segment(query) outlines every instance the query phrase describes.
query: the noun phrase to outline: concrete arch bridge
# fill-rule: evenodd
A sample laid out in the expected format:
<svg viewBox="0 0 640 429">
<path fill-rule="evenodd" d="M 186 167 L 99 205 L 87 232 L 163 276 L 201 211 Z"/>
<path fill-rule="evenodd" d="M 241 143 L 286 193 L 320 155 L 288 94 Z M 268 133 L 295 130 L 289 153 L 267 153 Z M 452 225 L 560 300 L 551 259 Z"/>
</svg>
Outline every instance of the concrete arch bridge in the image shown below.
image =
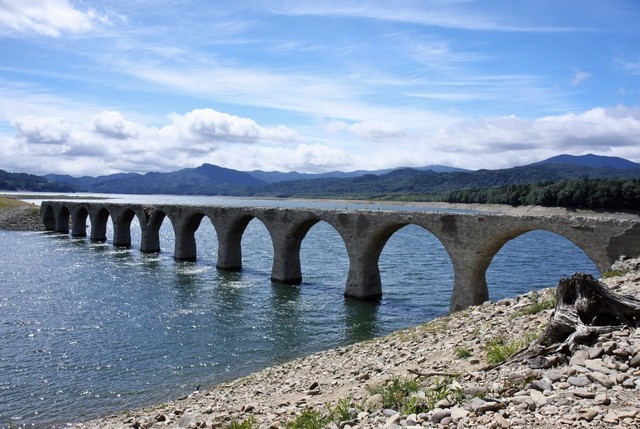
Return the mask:
<svg viewBox="0 0 640 429">
<path fill-rule="evenodd" d="M 131 246 L 131 221 L 137 217 L 141 228 L 140 251 L 145 252 L 160 252 L 159 230 L 166 217 L 170 220 L 175 236 L 174 258 L 186 260 L 196 260 L 196 231 L 205 216 L 211 220 L 218 238 L 217 269 L 238 271 L 242 268 L 241 238 L 247 225 L 254 218 L 259 219 L 269 232 L 273 246 L 272 280 L 292 284 L 299 284 L 302 280 L 300 257 L 301 244 L 310 228 L 320 221 L 328 223 L 339 233 L 347 250 L 349 265 L 344 295 L 365 300 L 380 300 L 382 289 L 378 260 L 387 240 L 399 229 L 410 224 L 418 225 L 429 231 L 441 242 L 452 261 L 455 276 L 449 310 L 454 311 L 483 302 L 489 298 L 485 274 L 492 260 L 505 243 L 524 233 L 535 230 L 546 230 L 563 236 L 583 250 L 601 272 L 606 271 L 616 259 L 622 255 L 632 257 L 640 256 L 640 220 L 591 217 L 514 215 L 479 213 L 468 213 L 350 210 L 174 205 L 150 205 L 95 202 L 43 201 L 41 205 L 41 215 L 46 229 L 81 237 L 87 236 L 87 217 L 91 224 L 90 240 L 105 241 L 109 216 L 113 224 L 113 246 Z"/>
</svg>

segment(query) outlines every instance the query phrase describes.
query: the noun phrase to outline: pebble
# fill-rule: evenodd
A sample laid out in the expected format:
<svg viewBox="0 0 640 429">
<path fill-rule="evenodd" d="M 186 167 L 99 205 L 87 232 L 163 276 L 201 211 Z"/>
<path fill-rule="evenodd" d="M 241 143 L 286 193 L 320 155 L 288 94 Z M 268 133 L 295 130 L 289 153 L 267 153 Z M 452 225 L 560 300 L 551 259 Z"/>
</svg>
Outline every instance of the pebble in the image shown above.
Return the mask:
<svg viewBox="0 0 640 429">
<path fill-rule="evenodd" d="M 549 391 L 553 389 L 553 385 L 551 382 L 547 382 L 540 380 L 536 380 L 532 383 L 532 387 L 542 392 L 547 391 Z"/>
<path fill-rule="evenodd" d="M 435 409 L 431 417 L 431 422 L 435 424 L 436 424 L 440 423 L 443 419 L 447 417 L 451 417 L 451 410 L 449 409 Z"/>
<path fill-rule="evenodd" d="M 582 409 L 578 412 L 581 418 L 587 421 L 590 421 L 594 419 L 598 414 L 598 410 L 594 408 L 585 408 L 587 409 Z"/>
<path fill-rule="evenodd" d="M 604 374 L 597 372 L 591 372 L 587 374 L 587 378 L 592 381 L 600 384 L 606 388 L 608 389 L 612 388 L 615 384 L 615 380 L 614 380 L 610 377 Z"/>
<path fill-rule="evenodd" d="M 581 375 L 579 376 L 574 376 L 568 377 L 567 382 L 573 386 L 579 387 L 583 387 L 587 386 L 591 384 L 591 382 L 587 376 Z"/>
</svg>

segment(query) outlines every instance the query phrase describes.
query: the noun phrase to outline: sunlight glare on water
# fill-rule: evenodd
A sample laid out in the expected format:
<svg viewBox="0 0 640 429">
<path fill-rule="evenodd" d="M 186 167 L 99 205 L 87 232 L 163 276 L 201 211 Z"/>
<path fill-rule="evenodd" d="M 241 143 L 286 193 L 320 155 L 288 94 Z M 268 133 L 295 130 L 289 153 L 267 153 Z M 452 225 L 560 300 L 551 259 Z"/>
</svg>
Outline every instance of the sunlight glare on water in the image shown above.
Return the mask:
<svg viewBox="0 0 640 429">
<path fill-rule="evenodd" d="M 205 217 L 196 235 L 199 259 L 194 263 L 173 260 L 174 233 L 166 218 L 161 229 L 161 252 L 155 255 L 139 253 L 140 232 L 135 220 L 132 226 L 132 248 L 116 248 L 110 244 L 113 234 L 109 226 L 107 244 L 53 233 L 0 232 L 0 381 L 0 427 L 15 425 L 52 426 L 160 402 L 281 362 L 310 353 L 379 336 L 432 319 L 447 312 L 453 279 L 452 263 L 442 245 L 431 233 L 417 226 L 406 226 L 391 236 L 379 258 L 384 299 L 377 305 L 343 298 L 348 265 L 347 251 L 339 235 L 328 223 L 320 222 L 311 228 L 301 247 L 302 285 L 294 286 L 270 282 L 273 247 L 264 224 L 254 219 L 249 224 L 242 239 L 243 272 L 227 272 L 216 270 L 217 238 L 211 222 Z M 509 242 L 496 257 L 486 274 L 492 300 L 555 285 L 560 276 L 582 271 L 598 274 L 590 260 L 568 240 L 550 233 L 534 231 Z"/>
</svg>

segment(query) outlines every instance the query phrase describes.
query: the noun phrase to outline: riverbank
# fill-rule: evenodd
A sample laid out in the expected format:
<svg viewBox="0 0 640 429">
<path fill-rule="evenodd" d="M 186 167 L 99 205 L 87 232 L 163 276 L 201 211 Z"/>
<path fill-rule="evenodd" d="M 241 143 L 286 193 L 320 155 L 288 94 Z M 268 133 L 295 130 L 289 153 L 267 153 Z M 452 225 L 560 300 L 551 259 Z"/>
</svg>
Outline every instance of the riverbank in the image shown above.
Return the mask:
<svg viewBox="0 0 640 429">
<path fill-rule="evenodd" d="M 43 231 L 44 227 L 40 213 L 40 209 L 38 205 L 25 202 L 15 198 L 5 197 L 0 196 L 0 230 L 21 231 Z"/>
<path fill-rule="evenodd" d="M 624 329 L 603 335 L 591 344 L 576 351 L 568 364 L 544 370 L 532 369 L 521 363 L 505 365 L 494 370 L 485 370 L 494 355 L 514 341 L 529 338 L 542 332 L 553 310 L 548 307 L 555 290 L 547 290 L 470 308 L 423 325 L 370 341 L 319 353 L 263 370 L 244 378 L 196 392 L 172 402 L 119 414 L 80 424 L 73 427 L 106 429 L 125 428 L 313 428 L 321 417 L 326 428 L 415 428 L 419 427 L 478 428 L 637 427 L 640 422 L 640 329 Z M 640 260 L 628 260 L 614 265 L 616 275 L 602 281 L 618 293 L 640 297 Z M 416 393 L 406 393 L 409 384 L 418 389 Z"/>
</svg>

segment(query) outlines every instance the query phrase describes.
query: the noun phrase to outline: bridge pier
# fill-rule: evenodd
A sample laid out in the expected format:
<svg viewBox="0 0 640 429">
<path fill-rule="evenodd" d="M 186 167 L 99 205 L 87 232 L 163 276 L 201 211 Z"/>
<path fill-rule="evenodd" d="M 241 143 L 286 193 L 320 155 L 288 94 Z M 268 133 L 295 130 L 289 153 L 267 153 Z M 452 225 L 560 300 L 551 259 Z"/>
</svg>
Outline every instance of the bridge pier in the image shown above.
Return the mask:
<svg viewBox="0 0 640 429">
<path fill-rule="evenodd" d="M 181 232 L 183 233 L 176 233 L 175 237 L 174 258 L 178 260 L 192 261 L 196 261 L 197 257 L 197 251 L 195 238 L 194 234 L 192 234 Z"/>
<path fill-rule="evenodd" d="M 161 251 L 160 244 L 159 230 L 152 227 L 147 225 L 141 229 L 141 239 L 140 248 L 141 252 L 146 253 L 157 253 Z"/>
<path fill-rule="evenodd" d="M 140 250 L 144 253 L 156 253 L 161 251 L 160 244 L 160 236 L 159 231 L 166 216 L 165 212 L 156 210 L 155 208 L 146 207 L 137 213 L 141 229 L 141 237 Z"/>
<path fill-rule="evenodd" d="M 65 233 L 69 233 L 69 226 L 70 214 L 69 210 L 65 207 L 61 207 L 56 214 L 55 225 L 55 232 Z"/>
<path fill-rule="evenodd" d="M 177 210 L 169 214 L 169 216 L 173 226 L 175 239 L 174 258 L 178 260 L 195 261 L 197 258 L 197 247 L 195 237 L 195 233 L 204 215 L 200 213 L 194 213 L 187 209 L 178 208 Z"/>
<path fill-rule="evenodd" d="M 131 235 L 130 230 L 131 222 L 136 213 L 130 210 L 125 210 L 123 211 L 111 214 L 114 228 L 113 241 L 113 246 L 131 247 Z"/>
<path fill-rule="evenodd" d="M 114 229 L 113 244 L 114 246 L 129 247 L 131 246 L 130 224 L 126 223 L 116 222 L 118 223 L 114 223 Z"/>
<path fill-rule="evenodd" d="M 272 281 L 284 283 L 292 285 L 297 285 L 302 283 L 302 278 L 300 258 L 301 241 L 290 236 L 272 236 L 273 241 L 274 253 L 271 278 Z"/>
<path fill-rule="evenodd" d="M 229 214 L 227 208 L 220 208 L 214 213 L 213 222 L 218 241 L 218 253 L 216 265 L 216 269 L 228 271 L 237 272 L 242 271 L 242 253 L 241 242 L 244 231 L 253 217 L 243 213 L 234 216 Z"/>
<path fill-rule="evenodd" d="M 54 231 L 56 226 L 56 217 L 54 209 L 51 205 L 46 205 L 42 204 L 40 209 L 40 213 L 43 221 L 44 226 L 46 231 Z"/>
<path fill-rule="evenodd" d="M 382 296 L 382 286 L 380 273 L 378 264 L 380 253 L 376 248 L 379 244 L 372 242 L 370 238 L 364 246 L 350 240 L 345 242 L 350 261 L 345 288 L 344 296 L 367 301 L 379 301 Z"/>
<path fill-rule="evenodd" d="M 106 233 L 107 229 L 107 222 L 109 218 L 109 212 L 103 208 L 99 208 L 98 210 L 92 213 L 90 211 L 91 229 L 91 235 L 90 237 L 91 241 L 102 242 L 106 241 L 107 239 Z"/>
<path fill-rule="evenodd" d="M 230 241 L 225 241 L 218 233 L 218 253 L 216 265 L 217 269 L 221 270 L 238 272 L 242 270 L 242 260 L 241 239 Z"/>
<path fill-rule="evenodd" d="M 382 287 L 379 269 L 377 263 L 373 263 L 355 264 L 351 263 L 348 272 L 344 295 L 346 297 L 354 298 L 366 301 L 372 301 L 376 302 L 381 300 L 382 294 Z"/>
<path fill-rule="evenodd" d="M 71 227 L 71 233 L 72 237 L 86 237 L 86 222 L 88 215 L 88 210 L 81 208 L 71 213 L 72 218 Z"/>
<path fill-rule="evenodd" d="M 488 300 L 489 296 L 486 279 L 486 269 L 483 270 L 476 267 L 454 262 L 454 284 L 450 300 L 449 312 L 454 312 L 459 311 L 473 305 L 478 305 Z"/>
</svg>

